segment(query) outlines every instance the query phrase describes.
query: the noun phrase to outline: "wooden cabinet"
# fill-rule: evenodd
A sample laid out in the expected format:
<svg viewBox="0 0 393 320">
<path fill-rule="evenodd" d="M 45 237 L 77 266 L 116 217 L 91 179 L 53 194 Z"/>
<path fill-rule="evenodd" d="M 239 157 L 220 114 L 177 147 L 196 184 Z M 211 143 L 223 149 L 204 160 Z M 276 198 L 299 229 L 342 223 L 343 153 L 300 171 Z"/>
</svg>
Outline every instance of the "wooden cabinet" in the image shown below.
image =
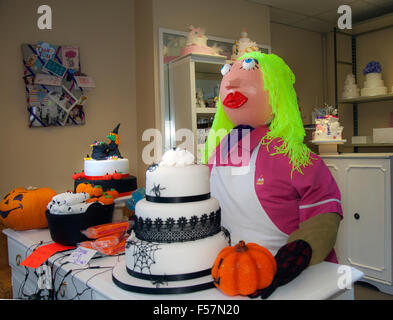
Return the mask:
<svg viewBox="0 0 393 320">
<path fill-rule="evenodd" d="M 197 106 L 196 91 L 198 87 L 205 86 L 205 94 L 209 94 L 207 88 L 209 88 L 210 96 L 214 95 L 214 90 L 220 83 L 222 76 L 220 71 L 222 66 L 226 63 L 225 56 L 211 56 L 195 54 L 189 54 L 173 60 L 169 64 L 169 99 L 171 124 L 171 147 L 179 145 L 187 132 L 182 129 L 187 129 L 190 134 L 189 138 L 193 138 L 192 144 L 181 146 L 196 155 L 196 159 L 199 160 L 197 133 L 197 127 L 198 119 L 203 117 L 208 118 L 213 118 L 216 110 L 215 108 L 201 108 Z M 178 136 L 174 136 L 177 132 Z"/>
<path fill-rule="evenodd" d="M 339 187 L 341 195 L 344 218 L 341 223 L 336 244 L 336 250 L 340 264 L 348 264 L 364 272 L 364 279 L 377 287 L 384 292 L 393 294 L 392 243 L 392 174 L 393 154 L 345 154 L 334 156 L 321 156 L 329 168 Z"/>
</svg>

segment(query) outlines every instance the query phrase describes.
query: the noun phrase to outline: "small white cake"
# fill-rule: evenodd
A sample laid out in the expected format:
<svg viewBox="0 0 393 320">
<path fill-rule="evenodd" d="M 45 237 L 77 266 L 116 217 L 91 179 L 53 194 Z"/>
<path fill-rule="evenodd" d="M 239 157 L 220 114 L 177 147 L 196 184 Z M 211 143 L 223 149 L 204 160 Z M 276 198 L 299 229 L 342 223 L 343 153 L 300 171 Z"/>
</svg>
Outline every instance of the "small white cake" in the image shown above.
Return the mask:
<svg viewBox="0 0 393 320">
<path fill-rule="evenodd" d="M 361 96 L 369 96 L 382 95 L 387 94 L 387 88 L 384 84 L 381 73 L 382 69 L 379 63 L 375 61 L 370 61 L 367 65 L 363 71 L 365 77 L 364 86 L 361 90 Z"/>
<path fill-rule="evenodd" d="M 360 90 L 357 85 L 355 81 L 355 76 L 352 74 L 348 74 L 346 78 L 343 90 L 342 97 L 344 99 L 356 98 L 359 97 L 359 92 Z"/>
<path fill-rule="evenodd" d="M 208 39 L 204 31 L 200 28 L 194 28 L 192 25 L 189 27 L 190 31 L 188 35 L 186 45 L 181 51 L 181 56 L 183 56 L 191 53 L 198 54 L 210 55 L 219 56 L 221 49 L 215 45 L 212 47 L 210 47 L 206 44 Z"/>
<path fill-rule="evenodd" d="M 342 136 L 343 128 L 340 124 L 338 116 L 338 111 L 331 106 L 326 107 L 315 110 L 317 111 L 317 116 L 315 120 L 315 130 L 313 133 L 313 142 L 319 142 L 342 141 Z"/>
<path fill-rule="evenodd" d="M 231 60 L 236 60 L 240 57 L 246 53 L 254 51 L 259 51 L 257 44 L 253 41 L 248 38 L 248 35 L 245 28 L 242 29 L 242 30 L 240 39 L 235 41 L 232 50 Z"/>
</svg>

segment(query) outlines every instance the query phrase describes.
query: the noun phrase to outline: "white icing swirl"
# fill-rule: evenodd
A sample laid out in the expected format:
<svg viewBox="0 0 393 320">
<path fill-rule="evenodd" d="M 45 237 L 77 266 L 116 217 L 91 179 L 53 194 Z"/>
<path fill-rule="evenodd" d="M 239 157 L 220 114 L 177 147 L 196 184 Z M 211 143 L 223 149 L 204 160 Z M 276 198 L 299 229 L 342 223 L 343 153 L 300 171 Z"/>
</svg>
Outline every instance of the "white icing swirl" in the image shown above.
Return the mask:
<svg viewBox="0 0 393 320">
<path fill-rule="evenodd" d="M 171 150 L 166 151 L 162 157 L 161 161 L 158 166 L 171 167 L 181 167 L 190 165 L 194 164 L 194 155 L 190 152 L 184 149 L 177 148 L 176 150 L 171 149 Z"/>
</svg>

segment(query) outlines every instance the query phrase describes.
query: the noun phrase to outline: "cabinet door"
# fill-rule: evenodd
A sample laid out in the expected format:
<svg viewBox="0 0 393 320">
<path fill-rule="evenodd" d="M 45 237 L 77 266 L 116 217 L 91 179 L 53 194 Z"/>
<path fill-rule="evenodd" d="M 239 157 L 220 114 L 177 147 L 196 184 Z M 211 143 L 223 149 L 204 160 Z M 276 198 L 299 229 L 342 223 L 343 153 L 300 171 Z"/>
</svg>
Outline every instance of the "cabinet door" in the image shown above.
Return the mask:
<svg viewBox="0 0 393 320">
<path fill-rule="evenodd" d="M 332 175 L 336 182 L 341 194 L 341 205 L 345 217 L 345 209 L 344 188 L 344 184 L 342 172 L 343 172 L 343 159 L 329 158 L 324 158 L 323 160 L 329 169 Z M 337 256 L 338 262 L 341 264 L 348 264 L 346 250 L 346 243 L 347 239 L 345 229 L 346 231 L 346 226 L 347 219 L 343 218 L 345 219 L 341 220 L 337 236 L 336 243 L 334 248 Z"/>
<path fill-rule="evenodd" d="M 344 166 L 345 186 L 345 214 L 344 219 L 347 219 L 346 224 L 347 250 L 347 259 L 350 264 L 364 272 L 366 276 L 385 282 L 390 284 L 392 279 L 391 260 L 391 207 L 390 203 L 391 193 L 391 182 L 390 163 L 388 159 L 347 159 Z"/>
</svg>

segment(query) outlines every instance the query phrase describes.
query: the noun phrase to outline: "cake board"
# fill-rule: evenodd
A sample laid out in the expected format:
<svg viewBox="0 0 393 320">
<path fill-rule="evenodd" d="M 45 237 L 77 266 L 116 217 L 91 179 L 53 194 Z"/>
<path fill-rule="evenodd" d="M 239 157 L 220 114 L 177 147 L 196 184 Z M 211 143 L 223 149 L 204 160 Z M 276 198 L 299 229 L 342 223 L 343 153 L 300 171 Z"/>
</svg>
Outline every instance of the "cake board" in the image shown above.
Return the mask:
<svg viewBox="0 0 393 320">
<path fill-rule="evenodd" d="M 330 155 L 336 155 L 338 154 L 337 147 L 338 144 L 342 144 L 346 142 L 347 140 L 346 139 L 342 140 L 325 140 L 327 141 L 319 140 L 312 140 L 311 142 L 319 146 L 319 154 Z"/>
<path fill-rule="evenodd" d="M 130 275 L 127 271 L 125 260 L 123 260 L 115 266 L 112 272 L 112 280 L 119 288 L 128 291 L 145 294 L 182 294 L 195 292 L 210 289 L 215 287 L 211 274 L 205 276 L 189 280 L 169 281 L 156 281 L 139 279 Z"/>
</svg>

